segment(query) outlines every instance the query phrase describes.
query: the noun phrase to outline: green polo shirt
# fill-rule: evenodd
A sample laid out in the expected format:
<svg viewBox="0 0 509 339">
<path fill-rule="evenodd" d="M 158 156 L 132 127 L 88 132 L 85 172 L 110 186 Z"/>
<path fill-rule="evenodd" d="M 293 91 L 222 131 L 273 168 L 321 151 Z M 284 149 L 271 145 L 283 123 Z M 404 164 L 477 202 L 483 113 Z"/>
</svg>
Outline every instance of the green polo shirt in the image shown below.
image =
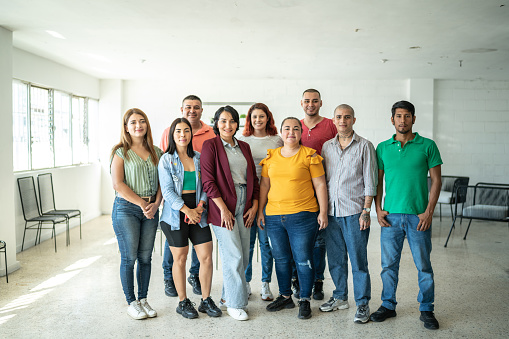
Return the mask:
<svg viewBox="0 0 509 339">
<path fill-rule="evenodd" d="M 414 214 L 421 214 L 426 210 L 428 203 L 428 191 L 427 178 L 429 169 L 439 165 L 443 164 L 438 148 L 433 140 L 423 137 L 416 133 L 414 139 L 407 142 L 402 149 L 401 142 L 395 140 L 395 134 L 388 140 L 381 142 L 377 147 L 378 169 L 385 171 L 385 190 L 386 194 L 383 209 L 391 213 Z"/>
</svg>

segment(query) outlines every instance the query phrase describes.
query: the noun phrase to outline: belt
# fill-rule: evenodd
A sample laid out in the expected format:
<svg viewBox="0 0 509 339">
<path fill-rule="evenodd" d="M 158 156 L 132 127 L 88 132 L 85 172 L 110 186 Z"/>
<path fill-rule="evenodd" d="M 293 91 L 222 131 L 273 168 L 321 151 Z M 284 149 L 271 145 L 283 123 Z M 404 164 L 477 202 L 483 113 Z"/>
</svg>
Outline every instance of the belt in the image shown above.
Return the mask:
<svg viewBox="0 0 509 339">
<path fill-rule="evenodd" d="M 156 201 L 156 195 L 149 197 L 141 197 L 142 199 L 148 203 L 152 203 Z"/>
</svg>

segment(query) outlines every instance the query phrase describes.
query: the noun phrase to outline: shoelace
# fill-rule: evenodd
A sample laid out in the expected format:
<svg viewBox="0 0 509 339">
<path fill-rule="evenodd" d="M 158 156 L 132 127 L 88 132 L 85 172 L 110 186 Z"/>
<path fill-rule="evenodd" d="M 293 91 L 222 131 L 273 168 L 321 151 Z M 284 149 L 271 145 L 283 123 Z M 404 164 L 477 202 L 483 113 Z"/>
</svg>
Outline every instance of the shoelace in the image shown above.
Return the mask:
<svg viewBox="0 0 509 339">
<path fill-rule="evenodd" d="M 133 302 L 130 304 L 134 306 L 133 307 L 138 313 L 145 312 L 142 307 L 140 303 L 138 302 Z"/>
<path fill-rule="evenodd" d="M 152 311 L 153 311 L 153 310 L 146 300 L 144 302 L 140 302 L 143 307 L 144 308 L 148 310 L 149 312 Z"/>
<path fill-rule="evenodd" d="M 188 311 L 189 310 L 194 310 L 195 303 L 190 301 L 189 299 L 185 299 L 184 301 L 183 308 L 184 309 Z"/>
</svg>

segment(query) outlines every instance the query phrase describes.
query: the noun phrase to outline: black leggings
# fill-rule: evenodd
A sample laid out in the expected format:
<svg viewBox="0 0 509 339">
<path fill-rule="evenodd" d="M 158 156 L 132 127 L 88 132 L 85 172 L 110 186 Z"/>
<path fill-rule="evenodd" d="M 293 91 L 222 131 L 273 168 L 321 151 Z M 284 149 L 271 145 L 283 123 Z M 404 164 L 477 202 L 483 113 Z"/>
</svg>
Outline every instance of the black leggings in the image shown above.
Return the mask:
<svg viewBox="0 0 509 339">
<path fill-rule="evenodd" d="M 180 230 L 171 230 L 171 226 L 163 221 L 160 222 L 161 228 L 167 239 L 169 246 L 174 247 L 185 247 L 189 245 L 189 240 L 191 240 L 192 244 L 196 246 L 213 240 L 209 226 L 203 228 L 197 224 L 189 224 L 184 221 L 185 216 L 184 212 L 180 212 Z M 182 195 L 184 203 L 188 208 L 192 209 L 196 208 L 196 193 L 186 193 Z"/>
</svg>

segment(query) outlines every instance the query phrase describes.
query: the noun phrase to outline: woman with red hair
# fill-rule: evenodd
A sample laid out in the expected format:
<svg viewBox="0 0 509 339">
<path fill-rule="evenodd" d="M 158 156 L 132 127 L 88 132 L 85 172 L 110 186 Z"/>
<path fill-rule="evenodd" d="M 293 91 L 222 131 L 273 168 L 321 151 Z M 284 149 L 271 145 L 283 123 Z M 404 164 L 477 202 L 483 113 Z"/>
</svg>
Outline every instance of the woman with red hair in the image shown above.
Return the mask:
<svg viewBox="0 0 509 339">
<path fill-rule="evenodd" d="M 282 146 L 283 142 L 277 132 L 277 128 L 275 125 L 273 116 L 268 107 L 262 103 L 256 103 L 249 108 L 246 120 L 243 135 L 238 139 L 246 142 L 250 145 L 253 158 L 256 165 L 257 177 L 261 180 L 261 167 L 259 164 L 267 155 L 267 150 L 277 148 Z M 273 259 L 266 231 L 253 225 L 251 229 L 250 242 L 249 263 L 245 271 L 246 279 L 248 286 L 248 293 L 251 294 L 251 289 L 249 284 L 252 278 L 252 260 L 254 247 L 257 233 L 258 233 L 262 262 L 262 279 L 261 296 L 263 300 L 268 301 L 273 300 L 273 296 L 270 290 L 270 285 L 273 266 Z"/>
</svg>

